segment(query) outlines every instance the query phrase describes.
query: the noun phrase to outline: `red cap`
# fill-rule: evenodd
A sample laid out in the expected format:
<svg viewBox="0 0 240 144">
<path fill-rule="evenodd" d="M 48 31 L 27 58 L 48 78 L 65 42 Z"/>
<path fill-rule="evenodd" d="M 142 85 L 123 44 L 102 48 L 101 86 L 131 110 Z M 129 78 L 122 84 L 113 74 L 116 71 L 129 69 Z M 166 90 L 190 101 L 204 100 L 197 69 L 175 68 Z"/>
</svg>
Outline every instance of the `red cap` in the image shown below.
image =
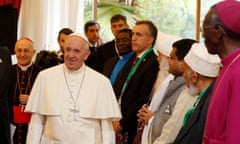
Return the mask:
<svg viewBox="0 0 240 144">
<path fill-rule="evenodd" d="M 28 37 L 23 37 L 18 40 L 26 40 L 32 43 L 34 42 Z"/>
<path fill-rule="evenodd" d="M 227 0 L 217 3 L 216 8 L 216 12 L 218 16 L 218 17 L 222 22 L 225 26 L 225 27 L 233 32 L 240 34 L 240 2 L 235 0 Z"/>
</svg>

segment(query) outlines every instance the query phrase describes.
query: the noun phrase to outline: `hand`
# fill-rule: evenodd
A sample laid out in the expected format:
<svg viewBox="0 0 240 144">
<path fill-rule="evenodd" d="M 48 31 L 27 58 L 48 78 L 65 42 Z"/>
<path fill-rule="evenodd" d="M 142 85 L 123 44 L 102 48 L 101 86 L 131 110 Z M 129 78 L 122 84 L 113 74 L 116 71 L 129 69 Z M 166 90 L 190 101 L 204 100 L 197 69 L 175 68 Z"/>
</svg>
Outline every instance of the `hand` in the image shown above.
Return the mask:
<svg viewBox="0 0 240 144">
<path fill-rule="evenodd" d="M 20 104 L 25 105 L 27 104 L 28 99 L 29 95 L 25 94 L 20 94 L 19 98 Z"/>
<path fill-rule="evenodd" d="M 120 132 L 122 131 L 122 128 L 119 121 L 116 121 L 112 122 L 112 123 L 114 131 L 119 133 Z"/>
<path fill-rule="evenodd" d="M 140 110 L 139 110 L 137 115 L 139 119 L 137 120 L 143 124 L 147 124 L 149 120 L 154 114 L 154 112 L 150 111 L 148 105 L 144 104 Z"/>
<path fill-rule="evenodd" d="M 99 37 L 99 38 L 97 42 L 97 46 L 100 46 L 104 44 L 103 40 Z"/>
</svg>

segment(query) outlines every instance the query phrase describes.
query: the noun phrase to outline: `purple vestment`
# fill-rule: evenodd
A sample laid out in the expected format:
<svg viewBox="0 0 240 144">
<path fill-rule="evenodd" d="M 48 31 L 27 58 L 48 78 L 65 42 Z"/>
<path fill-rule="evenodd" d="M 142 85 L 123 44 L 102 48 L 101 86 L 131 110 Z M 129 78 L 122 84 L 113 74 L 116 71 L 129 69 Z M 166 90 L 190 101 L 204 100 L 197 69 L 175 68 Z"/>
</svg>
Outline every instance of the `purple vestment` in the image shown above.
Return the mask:
<svg viewBox="0 0 240 144">
<path fill-rule="evenodd" d="M 238 49 L 222 60 L 223 67 L 220 72 L 217 79 L 212 95 L 211 101 L 209 106 L 204 135 L 204 144 L 240 144 L 240 49 Z"/>
</svg>

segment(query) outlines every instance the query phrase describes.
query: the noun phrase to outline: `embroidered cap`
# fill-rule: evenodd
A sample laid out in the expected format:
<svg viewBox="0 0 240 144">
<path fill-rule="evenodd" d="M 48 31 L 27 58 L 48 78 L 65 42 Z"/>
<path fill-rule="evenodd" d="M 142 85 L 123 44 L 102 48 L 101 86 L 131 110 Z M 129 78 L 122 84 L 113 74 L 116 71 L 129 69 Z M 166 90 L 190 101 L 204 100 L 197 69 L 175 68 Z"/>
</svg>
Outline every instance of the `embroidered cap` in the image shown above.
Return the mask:
<svg viewBox="0 0 240 144">
<path fill-rule="evenodd" d="M 225 26 L 228 29 L 236 33 L 240 34 L 240 2 L 235 0 L 227 0 L 220 2 L 216 4 L 216 12 L 218 16 L 218 17 Z"/>
<path fill-rule="evenodd" d="M 191 48 L 187 55 L 185 56 L 184 60 L 189 66 L 192 69 L 196 72 L 204 76 L 211 77 L 215 77 L 217 76 L 221 65 L 220 62 L 220 58 L 216 55 L 209 54 L 206 47 L 198 43 L 194 43 Z"/>
<path fill-rule="evenodd" d="M 182 38 L 178 37 L 179 36 L 165 34 L 161 32 L 158 32 L 157 41 L 157 48 L 160 52 L 166 56 L 170 57 L 168 56 L 170 56 L 170 53 L 172 49 L 172 44 L 176 41 L 180 40 Z"/>
</svg>

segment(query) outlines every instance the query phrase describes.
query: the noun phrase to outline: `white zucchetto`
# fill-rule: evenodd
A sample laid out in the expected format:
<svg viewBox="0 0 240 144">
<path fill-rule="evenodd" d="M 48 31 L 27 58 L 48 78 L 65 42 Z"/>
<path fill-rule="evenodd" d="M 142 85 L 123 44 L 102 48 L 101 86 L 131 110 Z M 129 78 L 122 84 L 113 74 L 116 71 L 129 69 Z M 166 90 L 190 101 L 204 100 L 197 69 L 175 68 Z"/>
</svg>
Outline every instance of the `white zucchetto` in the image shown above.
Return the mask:
<svg viewBox="0 0 240 144">
<path fill-rule="evenodd" d="M 76 36 L 87 42 L 88 45 L 90 45 L 90 44 L 87 38 L 84 34 L 75 32 L 73 33 L 72 33 L 69 35 L 67 36 L 70 37 Z"/>
</svg>

